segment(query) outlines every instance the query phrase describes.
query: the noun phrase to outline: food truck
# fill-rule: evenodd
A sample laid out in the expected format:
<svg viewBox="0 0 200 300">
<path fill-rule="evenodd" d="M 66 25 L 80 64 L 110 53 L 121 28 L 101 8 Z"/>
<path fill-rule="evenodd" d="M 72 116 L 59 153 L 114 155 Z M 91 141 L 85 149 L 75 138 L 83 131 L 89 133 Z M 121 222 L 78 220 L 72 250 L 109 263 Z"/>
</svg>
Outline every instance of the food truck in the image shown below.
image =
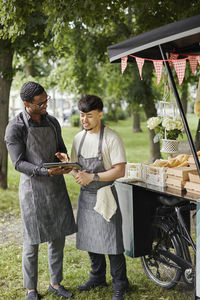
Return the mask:
<svg viewBox="0 0 200 300">
<path fill-rule="evenodd" d="M 142 34 L 108 47 L 109 58 L 111 63 L 121 63 L 122 73 L 130 62 L 137 63 L 141 77 L 143 64 L 147 60 L 154 64 L 158 82 L 161 76 L 163 64 L 167 72 L 170 83 L 189 143 L 191 155 L 184 153 L 176 154 L 177 149 L 162 151 L 169 154 L 168 160 L 150 165 L 129 163 L 127 167 L 127 174 L 124 178 L 116 182 L 116 186 L 123 218 L 123 231 L 126 254 L 132 257 L 141 257 L 144 269 L 148 277 L 157 284 L 165 288 L 173 288 L 182 275 L 187 284 L 195 284 L 195 300 L 200 298 L 200 171 L 200 152 L 195 149 L 194 143 L 180 99 L 171 68 L 175 68 L 179 84 L 183 82 L 186 63 L 190 63 L 193 73 L 200 64 L 200 15 L 172 23 Z M 190 235 L 190 214 L 192 210 L 196 210 L 196 247 Z M 191 258 L 190 247 L 194 254 L 194 259 Z"/>
</svg>

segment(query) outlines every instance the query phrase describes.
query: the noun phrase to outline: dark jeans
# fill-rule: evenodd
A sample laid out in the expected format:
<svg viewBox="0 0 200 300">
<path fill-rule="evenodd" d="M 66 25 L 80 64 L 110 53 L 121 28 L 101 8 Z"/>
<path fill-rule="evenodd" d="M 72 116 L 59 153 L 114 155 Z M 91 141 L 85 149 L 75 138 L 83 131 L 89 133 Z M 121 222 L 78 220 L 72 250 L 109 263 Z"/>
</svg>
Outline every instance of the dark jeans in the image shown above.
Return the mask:
<svg viewBox="0 0 200 300">
<path fill-rule="evenodd" d="M 127 288 L 128 288 L 128 281 L 126 273 L 126 263 L 125 259 L 124 254 L 118 254 L 116 255 L 108 255 L 110 262 L 110 271 L 111 273 L 113 286 L 114 290 L 123 290 Z M 90 280 L 92 280 L 95 282 L 105 282 L 106 278 L 106 262 L 105 255 L 101 254 L 98 254 L 89 252 L 88 254 L 89 254 L 91 262 L 91 266 L 92 270 L 90 273 Z"/>
</svg>

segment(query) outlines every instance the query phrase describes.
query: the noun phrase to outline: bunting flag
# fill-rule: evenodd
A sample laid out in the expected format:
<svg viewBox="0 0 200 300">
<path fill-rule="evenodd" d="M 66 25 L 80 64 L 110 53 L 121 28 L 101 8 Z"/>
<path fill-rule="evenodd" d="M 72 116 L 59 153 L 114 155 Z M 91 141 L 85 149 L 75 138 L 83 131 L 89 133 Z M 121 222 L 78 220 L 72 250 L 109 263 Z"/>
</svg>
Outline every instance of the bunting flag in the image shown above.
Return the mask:
<svg viewBox="0 0 200 300">
<path fill-rule="evenodd" d="M 169 65 L 172 66 L 173 64 L 173 60 L 177 59 L 179 55 L 179 54 L 174 53 L 170 53 L 170 59 L 169 57 L 170 62 L 169 60 Z"/>
<path fill-rule="evenodd" d="M 142 58 L 137 57 L 135 58 L 136 60 L 139 71 L 139 75 L 140 73 L 141 80 L 143 80 L 142 75 L 142 70 L 144 63 L 144 59 Z"/>
<path fill-rule="evenodd" d="M 197 66 L 198 60 L 197 62 L 197 57 L 193 56 L 188 56 L 189 61 L 191 68 L 193 74 L 194 74 Z"/>
<path fill-rule="evenodd" d="M 185 72 L 186 63 L 186 59 L 180 59 L 178 60 L 174 60 L 173 63 L 177 76 L 178 77 L 179 85 L 181 85 L 184 78 Z"/>
<path fill-rule="evenodd" d="M 121 70 L 122 74 L 123 74 L 127 66 L 127 64 L 128 56 L 124 56 L 126 57 L 122 57 L 121 60 Z"/>
<path fill-rule="evenodd" d="M 194 74 L 198 63 L 200 66 L 200 55 L 179 54 L 175 53 L 170 53 L 170 58 L 165 60 L 157 60 L 146 58 L 142 58 L 132 55 L 134 54 L 128 54 L 136 60 L 139 71 L 140 76 L 142 81 L 142 70 L 145 60 L 153 62 L 157 78 L 157 86 L 160 82 L 160 81 L 162 74 L 163 66 L 163 62 L 167 61 L 171 67 L 173 65 L 175 70 L 178 77 L 179 85 L 181 85 L 183 81 L 185 74 L 186 63 L 188 59 L 189 61 L 193 75 Z M 123 57 L 122 59 L 121 57 L 121 64 L 123 60 L 124 61 L 125 67 L 123 70 L 124 71 L 126 67 L 127 65 L 127 57 Z M 179 56 L 185 56 L 185 58 L 183 59 L 178 59 Z"/>
<path fill-rule="evenodd" d="M 157 86 L 159 83 L 161 78 L 163 67 L 163 62 L 161 61 L 155 61 L 157 60 L 153 61 L 153 62 L 155 69 L 157 77 Z"/>
</svg>

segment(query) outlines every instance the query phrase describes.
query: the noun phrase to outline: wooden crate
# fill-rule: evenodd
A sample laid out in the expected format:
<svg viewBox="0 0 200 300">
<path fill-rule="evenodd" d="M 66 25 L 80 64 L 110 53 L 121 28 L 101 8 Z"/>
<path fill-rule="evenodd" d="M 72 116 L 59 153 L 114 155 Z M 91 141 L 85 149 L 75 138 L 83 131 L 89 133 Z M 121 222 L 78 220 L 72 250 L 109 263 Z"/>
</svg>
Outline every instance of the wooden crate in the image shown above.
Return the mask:
<svg viewBox="0 0 200 300">
<path fill-rule="evenodd" d="M 188 180 L 185 184 L 185 189 L 186 187 L 187 192 L 194 193 L 200 195 L 200 183 L 193 182 L 189 181 Z"/>
<path fill-rule="evenodd" d="M 189 180 L 189 172 L 192 172 L 196 170 L 196 168 L 190 167 L 177 167 L 173 168 L 167 168 L 167 171 L 166 172 L 168 176 L 174 176 L 180 178 L 185 181 Z"/>
<path fill-rule="evenodd" d="M 188 176 L 189 174 L 189 179 L 191 182 L 198 183 L 200 184 L 200 178 L 197 170 L 196 170 L 189 172 Z"/>
<path fill-rule="evenodd" d="M 167 186 L 171 187 L 172 188 L 179 189 L 177 190 L 182 190 L 186 187 L 185 186 L 186 181 L 182 180 L 180 177 L 170 176 L 168 178 L 167 176 L 166 182 Z"/>
</svg>

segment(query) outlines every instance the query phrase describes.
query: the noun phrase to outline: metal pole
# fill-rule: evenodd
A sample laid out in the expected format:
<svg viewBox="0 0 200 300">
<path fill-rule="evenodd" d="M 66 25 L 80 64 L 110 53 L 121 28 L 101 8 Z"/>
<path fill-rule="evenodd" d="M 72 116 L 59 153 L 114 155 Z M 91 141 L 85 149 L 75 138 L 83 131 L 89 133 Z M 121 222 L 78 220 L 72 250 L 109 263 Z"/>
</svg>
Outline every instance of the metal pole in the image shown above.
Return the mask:
<svg viewBox="0 0 200 300">
<path fill-rule="evenodd" d="M 200 177 L 200 164 L 197 153 L 196 152 L 193 140 L 191 134 L 186 117 L 180 99 L 176 86 L 168 61 L 164 61 L 165 66 L 167 70 L 171 84 L 175 97 L 180 113 L 188 139 L 191 151 L 193 155 L 194 159 L 199 175 Z M 161 45 L 159 45 L 159 47 L 163 60 L 166 60 L 166 54 L 164 53 Z"/>
</svg>

